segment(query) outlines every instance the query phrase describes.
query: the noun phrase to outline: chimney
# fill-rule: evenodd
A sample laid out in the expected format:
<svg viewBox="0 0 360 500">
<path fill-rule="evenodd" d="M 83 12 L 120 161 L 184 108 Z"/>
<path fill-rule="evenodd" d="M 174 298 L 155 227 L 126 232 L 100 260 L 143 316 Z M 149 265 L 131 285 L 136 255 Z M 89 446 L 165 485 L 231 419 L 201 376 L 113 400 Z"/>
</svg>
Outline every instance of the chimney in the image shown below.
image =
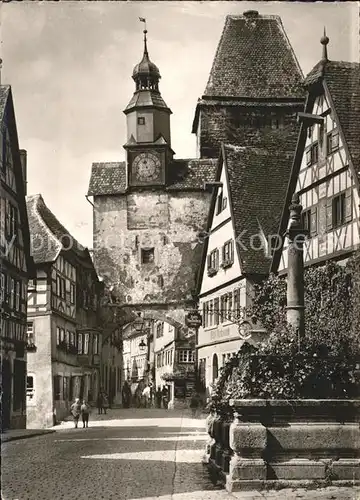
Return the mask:
<svg viewBox="0 0 360 500">
<path fill-rule="evenodd" d="M 20 158 L 22 170 L 22 175 L 24 184 L 24 188 L 25 196 L 27 195 L 27 151 L 23 149 L 20 149 Z"/>
</svg>

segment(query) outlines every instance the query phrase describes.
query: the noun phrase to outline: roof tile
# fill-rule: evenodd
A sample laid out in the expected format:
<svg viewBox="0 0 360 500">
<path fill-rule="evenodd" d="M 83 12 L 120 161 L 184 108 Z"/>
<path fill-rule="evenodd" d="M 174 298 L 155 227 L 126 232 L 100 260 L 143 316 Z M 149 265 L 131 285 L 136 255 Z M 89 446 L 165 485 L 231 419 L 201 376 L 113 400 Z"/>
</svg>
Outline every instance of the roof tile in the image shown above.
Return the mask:
<svg viewBox="0 0 360 500">
<path fill-rule="evenodd" d="M 261 16 L 255 11 L 250 15 L 246 13 L 242 15 L 228 15 L 215 57 L 205 92 L 205 96 L 221 96 L 251 98 L 286 98 L 303 97 L 304 93 L 302 85 L 303 74 L 285 32 L 279 16 Z"/>
<path fill-rule="evenodd" d="M 279 219 L 281 215 L 292 163 L 292 153 L 287 153 L 280 147 L 277 151 L 273 148 L 265 149 L 227 145 L 225 149 L 225 158 L 228 175 L 230 196 L 235 230 L 242 268 L 242 272 L 265 274 L 269 272 L 271 260 L 266 254 L 266 249 L 260 238 L 261 232 L 267 240 L 272 235 L 277 234 Z"/>
</svg>

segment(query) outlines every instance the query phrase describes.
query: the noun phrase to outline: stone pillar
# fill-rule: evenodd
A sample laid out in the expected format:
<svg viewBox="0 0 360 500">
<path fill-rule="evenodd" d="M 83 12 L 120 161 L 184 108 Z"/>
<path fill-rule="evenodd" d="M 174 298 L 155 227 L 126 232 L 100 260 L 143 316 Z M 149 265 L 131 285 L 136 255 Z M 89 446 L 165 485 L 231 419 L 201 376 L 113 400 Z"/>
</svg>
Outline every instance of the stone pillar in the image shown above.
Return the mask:
<svg viewBox="0 0 360 500">
<path fill-rule="evenodd" d="M 288 228 L 286 234 L 288 241 L 288 264 L 287 287 L 287 321 L 298 333 L 300 338 L 304 335 L 305 321 L 304 298 L 304 272 L 303 249 L 304 240 L 307 232 L 302 226 L 301 217 L 302 207 L 300 204 L 299 194 L 295 193 L 292 198 L 292 202 L 289 208 L 290 212 L 290 216 Z"/>
</svg>

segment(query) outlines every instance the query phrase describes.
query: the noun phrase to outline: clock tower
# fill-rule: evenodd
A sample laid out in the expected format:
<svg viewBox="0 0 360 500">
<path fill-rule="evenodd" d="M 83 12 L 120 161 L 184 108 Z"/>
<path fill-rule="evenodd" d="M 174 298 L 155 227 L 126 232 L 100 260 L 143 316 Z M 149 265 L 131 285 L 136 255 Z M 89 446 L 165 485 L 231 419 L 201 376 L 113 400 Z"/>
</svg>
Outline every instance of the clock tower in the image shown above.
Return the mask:
<svg viewBox="0 0 360 500">
<path fill-rule="evenodd" d="M 171 148 L 170 129 L 170 116 L 172 112 L 167 106 L 160 93 L 159 88 L 160 73 L 158 67 L 150 60 L 147 47 L 147 30 L 144 29 L 144 51 L 142 59 L 134 68 L 132 77 L 135 83 L 135 92 L 124 112 L 127 118 L 127 141 L 124 147 L 127 152 L 127 183 L 129 187 L 148 187 L 165 186 L 167 178 L 167 166 L 172 159 L 173 153 Z"/>
</svg>

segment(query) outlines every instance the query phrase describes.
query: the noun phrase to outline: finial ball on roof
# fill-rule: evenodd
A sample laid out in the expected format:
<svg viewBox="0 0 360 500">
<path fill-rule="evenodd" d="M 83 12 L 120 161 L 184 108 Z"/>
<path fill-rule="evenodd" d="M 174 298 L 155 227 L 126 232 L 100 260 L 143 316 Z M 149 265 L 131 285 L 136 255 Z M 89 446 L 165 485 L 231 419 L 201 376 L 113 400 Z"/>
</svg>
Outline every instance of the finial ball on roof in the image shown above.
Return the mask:
<svg viewBox="0 0 360 500">
<path fill-rule="evenodd" d="M 321 44 L 323 45 L 327 45 L 329 42 L 329 37 L 328 37 L 325 35 L 323 35 L 320 40 Z"/>
<path fill-rule="evenodd" d="M 257 17 L 259 16 L 259 12 L 255 10 L 248 10 L 243 13 L 244 17 Z"/>
</svg>

